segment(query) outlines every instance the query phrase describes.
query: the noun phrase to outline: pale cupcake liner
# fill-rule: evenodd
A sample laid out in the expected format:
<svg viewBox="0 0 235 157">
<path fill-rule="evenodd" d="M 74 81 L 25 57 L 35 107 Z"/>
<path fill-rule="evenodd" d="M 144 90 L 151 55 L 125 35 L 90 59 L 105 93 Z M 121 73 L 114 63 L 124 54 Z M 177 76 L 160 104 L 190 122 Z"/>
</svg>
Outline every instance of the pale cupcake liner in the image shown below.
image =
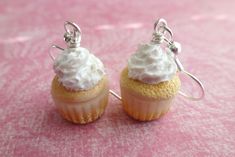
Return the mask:
<svg viewBox="0 0 235 157">
<path fill-rule="evenodd" d="M 103 114 L 108 102 L 108 92 L 104 92 L 92 99 L 85 102 L 80 102 L 72 103 L 64 102 L 55 98 L 54 97 L 54 101 L 58 109 L 58 110 L 62 117 L 71 122 L 80 124 L 84 124 L 95 121 L 97 119 Z"/>
<path fill-rule="evenodd" d="M 158 119 L 166 113 L 167 113 L 170 108 L 172 102 L 174 98 L 164 99 L 155 99 L 146 97 L 139 95 L 134 94 L 124 88 L 122 88 L 121 91 L 122 99 L 122 103 L 124 110 L 128 115 L 137 120 L 142 121 L 149 121 Z"/>
</svg>

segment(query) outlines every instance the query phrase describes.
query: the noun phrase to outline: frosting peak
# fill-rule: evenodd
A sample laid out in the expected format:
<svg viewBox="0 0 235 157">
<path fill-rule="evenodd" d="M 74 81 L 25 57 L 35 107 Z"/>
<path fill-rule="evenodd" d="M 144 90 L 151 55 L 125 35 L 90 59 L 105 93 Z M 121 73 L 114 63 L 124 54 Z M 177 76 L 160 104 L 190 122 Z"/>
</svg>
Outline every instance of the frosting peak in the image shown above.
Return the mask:
<svg viewBox="0 0 235 157">
<path fill-rule="evenodd" d="M 66 49 L 61 53 L 58 55 L 54 62 L 53 68 L 59 79 L 58 79 L 67 89 L 71 89 L 76 91 L 81 90 L 86 90 L 90 89 L 96 85 L 102 78 L 105 73 L 103 63 L 86 49 L 81 47 L 77 47 L 79 48 L 72 48 Z"/>
<path fill-rule="evenodd" d="M 163 51 L 159 44 L 150 43 L 148 44 L 144 44 L 140 45 L 136 52 L 132 55 L 128 61 L 128 77 L 134 79 L 138 80 L 144 83 L 152 84 L 156 84 L 165 81 L 171 80 L 176 73 L 177 69 L 177 67 L 174 61 L 173 54 L 170 50 L 166 49 L 166 52 L 163 52 Z"/>
</svg>

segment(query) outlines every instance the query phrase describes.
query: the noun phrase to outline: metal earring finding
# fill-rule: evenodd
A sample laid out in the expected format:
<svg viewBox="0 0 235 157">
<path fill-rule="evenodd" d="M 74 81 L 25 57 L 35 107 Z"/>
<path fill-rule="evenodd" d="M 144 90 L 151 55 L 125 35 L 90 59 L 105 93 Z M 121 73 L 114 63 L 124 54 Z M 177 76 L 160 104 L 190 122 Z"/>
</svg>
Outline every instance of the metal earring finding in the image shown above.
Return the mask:
<svg viewBox="0 0 235 157">
<path fill-rule="evenodd" d="M 166 21 L 163 19 L 159 19 L 154 25 L 154 33 L 159 35 L 158 38 L 165 39 L 163 40 L 167 43 L 167 47 L 172 51 L 174 55 L 174 59 L 178 69 L 178 71 L 188 76 L 196 82 L 199 86 L 201 91 L 201 95 L 198 97 L 194 97 L 185 93 L 181 91 L 178 93 L 188 99 L 196 101 L 200 100 L 204 97 L 205 93 L 204 87 L 202 83 L 197 77 L 190 73 L 186 71 L 180 61 L 177 56 L 181 51 L 181 47 L 180 43 L 174 41 L 173 38 L 173 34 L 171 30 L 167 25 Z M 168 32 L 170 37 L 170 39 L 166 38 L 163 33 L 160 33 L 163 31 L 157 31 L 161 29 L 159 28 L 164 29 L 166 30 L 162 32 Z M 157 37 L 155 36 L 156 37 L 152 39 L 158 41 L 160 40 L 158 39 L 154 39 Z"/>
</svg>

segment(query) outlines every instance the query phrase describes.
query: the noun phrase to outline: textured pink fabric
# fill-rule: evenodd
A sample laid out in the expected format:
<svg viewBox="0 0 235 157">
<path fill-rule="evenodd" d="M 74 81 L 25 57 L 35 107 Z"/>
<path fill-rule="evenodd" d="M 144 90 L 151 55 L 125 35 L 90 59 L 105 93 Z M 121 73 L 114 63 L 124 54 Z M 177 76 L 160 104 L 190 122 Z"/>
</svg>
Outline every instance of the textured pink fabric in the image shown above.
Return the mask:
<svg viewBox="0 0 235 157">
<path fill-rule="evenodd" d="M 168 157 L 199 156 L 230 157 L 235 156 L 235 82 L 234 78 L 235 68 L 235 52 L 234 43 L 235 39 L 234 0 L 217 1 L 213 0 L 201 1 L 184 0 L 180 1 L 132 0 L 107 0 L 75 1 L 55 0 L 51 1 L 45 0 L 36 1 L 24 0 L 2 0 L 0 4 L 0 112 L 0 157 L 18 156 L 31 157 L 78 157 L 82 156 L 101 157 L 111 156 L 116 157 L 146 157 L 157 156 Z M 73 21 L 79 24 L 83 32 L 82 41 L 82 46 L 86 47 L 104 62 L 110 81 L 110 87 L 119 93 L 119 73 L 126 65 L 128 57 L 135 51 L 139 43 L 149 41 L 153 30 L 153 24 L 158 17 L 163 17 L 167 20 L 175 35 L 175 39 L 181 43 L 183 50 L 180 56 L 181 61 L 188 70 L 202 79 L 206 89 L 206 97 L 202 101 L 196 102 L 189 101 L 178 95 L 169 113 L 159 120 L 146 123 L 137 122 L 128 117 L 123 111 L 119 101 L 110 95 L 109 104 L 105 113 L 99 120 L 88 125 L 74 125 L 62 119 L 56 111 L 50 93 L 50 85 L 53 77 L 52 62 L 48 55 L 50 44 L 57 44 L 65 47 L 63 40 L 63 24 L 65 20 Z M 183 82 L 185 88 L 191 89 L 190 79 Z"/>
</svg>

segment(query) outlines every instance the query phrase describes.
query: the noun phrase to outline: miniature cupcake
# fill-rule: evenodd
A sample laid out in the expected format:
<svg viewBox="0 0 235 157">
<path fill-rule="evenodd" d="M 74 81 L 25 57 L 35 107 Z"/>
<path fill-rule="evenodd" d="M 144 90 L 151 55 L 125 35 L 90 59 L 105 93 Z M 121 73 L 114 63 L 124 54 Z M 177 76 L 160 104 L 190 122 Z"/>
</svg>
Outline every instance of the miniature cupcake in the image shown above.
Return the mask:
<svg viewBox="0 0 235 157">
<path fill-rule="evenodd" d="M 160 118 L 163 115 L 168 111 L 174 98 L 178 92 L 180 88 L 180 80 L 177 74 L 177 66 L 174 60 L 174 55 L 172 51 L 167 48 L 164 52 L 160 44 L 164 41 L 157 39 L 159 40 L 154 40 L 147 44 L 140 45 L 136 52 L 129 58 L 128 62 L 128 66 L 122 71 L 120 81 L 121 92 L 122 102 L 123 107 L 127 114 L 135 119 L 142 121 L 148 121 Z"/>
<path fill-rule="evenodd" d="M 101 61 L 86 49 L 79 46 L 76 36 L 72 38 L 76 40 L 70 40 L 64 39 L 69 43 L 68 48 L 64 50 L 55 58 L 53 67 L 56 74 L 52 82 L 51 91 L 52 96 L 56 106 L 57 106 L 59 112 L 65 119 L 74 123 L 85 124 L 93 121 L 99 118 L 103 114 L 108 101 L 108 84 L 107 77 L 104 71 L 104 67 Z M 76 28 L 74 31 L 79 31 L 79 35 L 81 34 L 78 26 L 73 23 L 67 23 L 67 25 L 69 24 Z M 67 33 L 67 36 L 75 34 L 70 32 L 66 30 L 69 35 Z"/>
</svg>

